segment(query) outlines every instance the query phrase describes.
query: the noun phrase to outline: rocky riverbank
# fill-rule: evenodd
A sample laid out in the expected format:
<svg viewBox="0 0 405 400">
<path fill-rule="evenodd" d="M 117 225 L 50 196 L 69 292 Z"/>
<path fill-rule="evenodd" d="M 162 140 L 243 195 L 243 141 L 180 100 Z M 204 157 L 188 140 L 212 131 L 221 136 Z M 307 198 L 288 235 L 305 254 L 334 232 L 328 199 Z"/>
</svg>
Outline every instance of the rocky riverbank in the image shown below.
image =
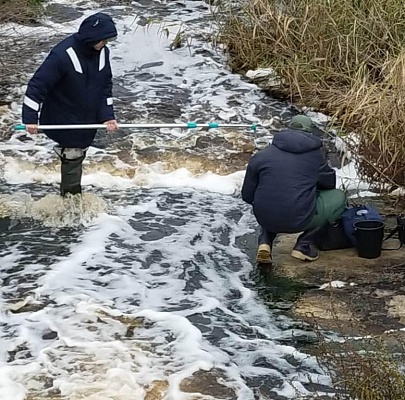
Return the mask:
<svg viewBox="0 0 405 400">
<path fill-rule="evenodd" d="M 287 308 L 290 315 L 311 324 L 315 323 L 325 329 L 332 329 L 348 335 L 360 335 L 379 334 L 392 329 L 400 329 L 405 327 L 405 248 L 397 250 L 384 250 L 379 258 L 373 259 L 359 258 L 354 248 L 333 251 L 321 252 L 318 260 L 310 263 L 302 262 L 291 257 L 290 253 L 298 235 L 280 235 L 275 243 L 273 252 L 274 262 L 271 273 L 276 277 L 287 278 L 304 289 Z M 386 228 L 387 234 L 395 225 L 395 214 L 403 212 L 403 206 L 399 204 L 395 205 L 395 200 L 372 198 L 357 201 L 374 204 L 386 218 Z M 395 237 L 384 243 L 384 248 L 396 249 L 400 243 Z M 249 253 L 254 263 L 254 243 L 249 243 Z"/>
</svg>

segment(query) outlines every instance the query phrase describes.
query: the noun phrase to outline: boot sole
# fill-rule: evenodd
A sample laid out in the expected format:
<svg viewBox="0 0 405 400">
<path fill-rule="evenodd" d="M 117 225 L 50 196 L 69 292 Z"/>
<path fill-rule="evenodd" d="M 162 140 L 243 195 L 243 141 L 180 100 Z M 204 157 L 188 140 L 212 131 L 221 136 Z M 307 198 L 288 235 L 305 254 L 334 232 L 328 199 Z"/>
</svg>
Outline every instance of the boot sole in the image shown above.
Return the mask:
<svg viewBox="0 0 405 400">
<path fill-rule="evenodd" d="M 259 250 L 257 254 L 256 261 L 259 264 L 271 264 L 272 262 L 271 255 L 269 251 L 265 250 Z"/>
<path fill-rule="evenodd" d="M 291 256 L 297 259 L 304 261 L 314 261 L 318 259 L 319 257 L 319 255 L 315 256 L 317 257 L 312 257 L 308 256 L 301 252 L 296 250 L 294 250 L 291 252 Z"/>
</svg>

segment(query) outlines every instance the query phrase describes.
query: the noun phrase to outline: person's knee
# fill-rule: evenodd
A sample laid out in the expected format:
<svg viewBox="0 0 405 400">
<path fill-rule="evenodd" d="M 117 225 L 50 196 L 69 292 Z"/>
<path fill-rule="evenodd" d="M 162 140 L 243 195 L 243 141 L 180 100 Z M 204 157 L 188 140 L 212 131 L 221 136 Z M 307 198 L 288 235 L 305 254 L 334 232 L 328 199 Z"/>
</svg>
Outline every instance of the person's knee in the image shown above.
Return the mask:
<svg viewBox="0 0 405 400">
<path fill-rule="evenodd" d="M 80 148 L 64 148 L 60 146 L 54 146 L 54 150 L 57 155 L 62 159 L 60 160 L 79 161 L 77 162 L 84 160 L 84 159 L 86 155 L 87 148 L 84 149 Z"/>
<path fill-rule="evenodd" d="M 344 211 L 346 207 L 347 203 L 347 198 L 345 192 L 339 189 L 333 189 L 323 193 L 322 197 L 323 203 L 322 201 L 323 207 L 323 214 L 326 222 L 331 223 L 338 219 Z"/>
<path fill-rule="evenodd" d="M 335 189 L 335 190 L 338 194 L 337 196 L 343 201 L 341 202 L 345 202 L 347 200 L 347 196 L 346 192 L 342 191 L 344 190 L 339 189 Z"/>
<path fill-rule="evenodd" d="M 334 197 L 333 202 L 333 207 L 334 211 L 332 213 L 332 219 L 335 220 L 341 217 L 347 206 L 347 196 L 345 192 L 339 189 L 335 189 Z"/>
<path fill-rule="evenodd" d="M 339 189 L 335 189 L 335 191 L 334 195 L 336 204 L 340 206 L 345 207 L 347 203 L 347 197 L 346 193 L 343 190 Z"/>
</svg>

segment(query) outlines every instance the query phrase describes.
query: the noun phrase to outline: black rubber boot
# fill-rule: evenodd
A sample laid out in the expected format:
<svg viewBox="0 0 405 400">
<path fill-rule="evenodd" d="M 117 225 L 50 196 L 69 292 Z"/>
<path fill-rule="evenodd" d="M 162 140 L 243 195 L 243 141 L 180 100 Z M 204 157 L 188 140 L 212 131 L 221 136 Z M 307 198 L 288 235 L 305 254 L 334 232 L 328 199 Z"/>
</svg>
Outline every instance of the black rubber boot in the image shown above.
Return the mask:
<svg viewBox="0 0 405 400">
<path fill-rule="evenodd" d="M 81 183 L 82 173 L 82 165 L 85 155 L 84 156 L 71 160 L 61 157 L 61 176 L 60 195 L 65 196 L 69 193 L 73 195 L 82 193 Z"/>
<path fill-rule="evenodd" d="M 299 236 L 295 245 L 291 253 L 292 257 L 305 261 L 315 261 L 319 256 L 318 251 L 315 245 L 320 229 L 319 227 L 313 229 L 305 231 Z"/>
<path fill-rule="evenodd" d="M 83 149 L 79 148 L 64 148 L 60 146 L 54 146 L 54 150 L 61 160 L 61 179 L 60 192 L 61 196 L 65 196 L 69 193 L 73 195 L 81 194 L 82 190 L 81 188 L 82 168 L 83 160 L 85 159 L 86 155 L 87 148 Z"/>
</svg>

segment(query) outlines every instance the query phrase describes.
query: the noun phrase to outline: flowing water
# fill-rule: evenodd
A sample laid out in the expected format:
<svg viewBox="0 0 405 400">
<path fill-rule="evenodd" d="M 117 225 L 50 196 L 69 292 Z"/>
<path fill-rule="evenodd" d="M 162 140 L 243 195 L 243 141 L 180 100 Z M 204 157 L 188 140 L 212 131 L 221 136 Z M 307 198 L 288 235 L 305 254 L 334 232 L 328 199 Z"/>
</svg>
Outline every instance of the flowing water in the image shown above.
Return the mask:
<svg viewBox="0 0 405 400">
<path fill-rule="evenodd" d="M 297 338 L 309 336 L 304 327 L 285 316 L 284 310 L 295 293 L 305 290 L 257 269 L 254 263 L 256 224 L 249 206 L 242 202 L 239 192 L 254 136 L 249 130 L 218 129 L 214 130 L 148 129 L 99 135 L 85 163 L 83 200 L 58 198 L 59 167 L 50 142 L 44 135 L 28 136 L 23 132 L 10 135 L 0 143 L 1 178 L 0 209 L 1 223 L 0 270 L 0 400 L 45 399 L 96 400 L 171 399 L 279 399 L 310 396 L 314 388 L 325 391 L 330 383 L 313 358 L 296 349 Z M 163 2 L 144 0 L 116 6 L 114 1 L 61 1 L 51 4 L 45 26 L 27 28 L 9 26 L 9 33 L 32 32 L 14 40 L 31 51 L 25 70 L 27 80 L 53 43 L 76 29 L 83 17 L 101 9 L 114 16 L 121 36 L 111 45 L 116 111 L 119 122 L 198 122 L 259 123 L 277 130 L 279 119 L 289 118 L 291 107 L 267 97 L 255 86 L 228 71 L 223 54 L 211 46 L 212 23 L 208 4 L 200 1 Z M 13 112 L 3 119 L 3 134 L 19 118 L 24 87 L 22 81 L 9 92 Z M 176 35 L 183 39 L 182 47 L 171 46 Z M 256 136 L 269 137 L 270 131 L 261 127 Z"/>
</svg>

